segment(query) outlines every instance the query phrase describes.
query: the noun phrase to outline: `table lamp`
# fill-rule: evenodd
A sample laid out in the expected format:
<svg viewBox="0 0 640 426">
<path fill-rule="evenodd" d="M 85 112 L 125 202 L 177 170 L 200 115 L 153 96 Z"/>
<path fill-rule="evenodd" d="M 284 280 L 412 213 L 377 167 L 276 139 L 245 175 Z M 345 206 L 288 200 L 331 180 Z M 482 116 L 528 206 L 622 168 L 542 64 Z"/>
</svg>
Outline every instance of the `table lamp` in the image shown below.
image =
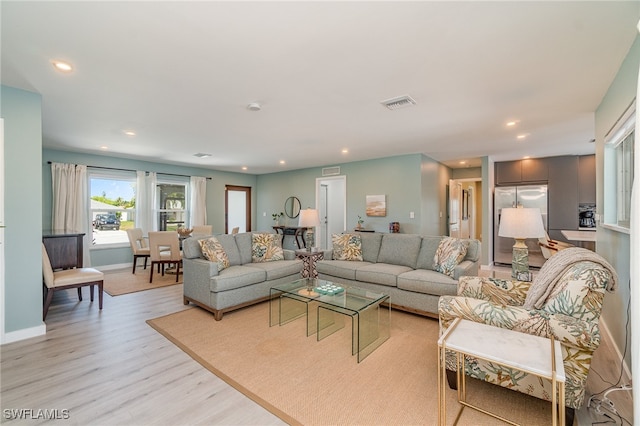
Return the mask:
<svg viewBox="0 0 640 426">
<path fill-rule="evenodd" d="M 545 236 L 545 230 L 543 225 L 541 212 L 539 208 L 503 208 L 501 212 L 498 235 L 502 237 L 510 237 L 515 239 L 512 255 L 512 278 L 518 279 L 519 273 L 529 274 L 528 248 L 525 243 L 525 238 L 540 238 Z"/>
<path fill-rule="evenodd" d="M 305 243 L 307 251 L 311 251 L 311 248 L 314 244 L 314 232 L 313 228 L 320 225 L 319 215 L 317 210 L 309 208 L 300 211 L 299 220 L 299 227 L 307 228 L 305 235 Z"/>
</svg>

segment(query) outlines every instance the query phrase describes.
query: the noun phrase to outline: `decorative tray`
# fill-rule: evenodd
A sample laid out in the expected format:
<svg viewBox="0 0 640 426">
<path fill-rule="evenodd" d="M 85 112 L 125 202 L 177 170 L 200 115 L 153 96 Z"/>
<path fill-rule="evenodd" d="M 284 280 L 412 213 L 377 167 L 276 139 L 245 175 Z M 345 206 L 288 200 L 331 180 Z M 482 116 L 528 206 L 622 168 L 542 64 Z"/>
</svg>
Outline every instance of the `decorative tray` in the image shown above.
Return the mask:
<svg viewBox="0 0 640 426">
<path fill-rule="evenodd" d="M 333 284 L 327 284 L 317 287 L 314 288 L 314 291 L 324 295 L 335 295 L 343 292 L 344 288 L 337 286 Z"/>
</svg>

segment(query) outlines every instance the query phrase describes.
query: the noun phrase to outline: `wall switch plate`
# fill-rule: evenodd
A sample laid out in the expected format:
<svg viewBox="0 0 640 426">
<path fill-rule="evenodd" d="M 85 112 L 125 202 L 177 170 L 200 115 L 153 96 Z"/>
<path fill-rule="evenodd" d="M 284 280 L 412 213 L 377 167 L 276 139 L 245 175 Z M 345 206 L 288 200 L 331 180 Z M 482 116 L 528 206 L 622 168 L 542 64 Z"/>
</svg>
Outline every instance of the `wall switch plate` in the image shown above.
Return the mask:
<svg viewBox="0 0 640 426">
<path fill-rule="evenodd" d="M 266 217 L 266 212 L 263 212 L 263 217 Z"/>
<path fill-rule="evenodd" d="M 415 216 L 414 212 L 410 212 L 409 214 L 409 218 L 414 219 L 415 217 Z"/>
</svg>

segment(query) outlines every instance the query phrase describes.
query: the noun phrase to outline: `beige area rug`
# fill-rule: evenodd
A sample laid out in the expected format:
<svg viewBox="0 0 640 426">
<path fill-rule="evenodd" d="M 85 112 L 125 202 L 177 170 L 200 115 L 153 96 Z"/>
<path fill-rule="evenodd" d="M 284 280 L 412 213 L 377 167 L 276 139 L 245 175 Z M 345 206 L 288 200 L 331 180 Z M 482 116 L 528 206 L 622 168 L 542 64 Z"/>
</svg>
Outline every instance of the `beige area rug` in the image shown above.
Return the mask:
<svg viewBox="0 0 640 426">
<path fill-rule="evenodd" d="M 149 278 L 150 270 L 148 266 L 146 270 L 139 266 L 134 275 L 129 267 L 125 270 L 111 271 L 104 272 L 104 291 L 110 295 L 115 296 L 167 286 L 180 284 L 184 281 L 181 274 L 177 283 L 175 274 L 166 274 L 163 276 L 154 270 L 153 282 L 149 284 Z"/>
<path fill-rule="evenodd" d="M 318 343 L 315 336 L 306 337 L 306 320 L 302 318 L 282 326 L 268 327 L 269 306 L 267 302 L 226 314 L 218 323 L 211 314 L 199 308 L 195 308 L 147 321 L 151 326 L 220 378 L 289 424 L 318 425 L 436 425 L 438 420 L 437 381 L 437 347 L 438 321 L 392 310 L 391 338 L 360 363 L 351 354 L 351 329 L 349 320 L 345 328 Z M 551 405 L 546 402 L 496 386 L 472 380 L 468 385 L 468 400 L 514 421 L 527 425 L 548 425 L 551 421 Z M 460 417 L 460 425 L 490 425 L 503 424 L 497 420 L 467 408 Z M 447 388 L 447 424 L 453 424 L 459 406 L 456 392 Z"/>
</svg>

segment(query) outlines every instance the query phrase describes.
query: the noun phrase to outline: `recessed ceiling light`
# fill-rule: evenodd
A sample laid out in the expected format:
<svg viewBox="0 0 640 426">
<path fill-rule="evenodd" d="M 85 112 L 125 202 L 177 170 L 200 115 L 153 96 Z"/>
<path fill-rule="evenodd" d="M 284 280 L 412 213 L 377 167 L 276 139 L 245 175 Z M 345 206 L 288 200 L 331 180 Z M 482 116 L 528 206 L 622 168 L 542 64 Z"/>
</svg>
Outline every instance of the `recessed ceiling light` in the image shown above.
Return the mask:
<svg viewBox="0 0 640 426">
<path fill-rule="evenodd" d="M 70 64 L 66 62 L 57 60 L 52 60 L 52 63 L 55 69 L 62 72 L 69 73 L 73 71 L 73 66 Z"/>
<path fill-rule="evenodd" d="M 513 120 L 506 123 L 507 128 L 508 127 L 512 127 L 516 126 L 519 122 L 519 120 Z"/>
<path fill-rule="evenodd" d="M 344 154 L 347 154 L 349 152 L 348 149 L 342 149 L 342 151 L 340 151 Z"/>
<path fill-rule="evenodd" d="M 108 147 L 106 146 L 101 146 L 100 149 L 103 150 L 108 150 Z"/>
<path fill-rule="evenodd" d="M 131 130 L 123 130 L 123 133 L 128 136 L 132 136 L 130 137 L 136 136 L 136 132 Z"/>
<path fill-rule="evenodd" d="M 279 163 L 283 165 L 284 163 L 285 165 L 285 160 L 280 160 Z"/>
<path fill-rule="evenodd" d="M 201 153 L 192 154 L 196 157 L 201 158 L 211 157 L 212 155 L 213 154 Z"/>
<path fill-rule="evenodd" d="M 524 156 L 523 159 L 529 159 L 532 157 L 528 156 Z"/>
<path fill-rule="evenodd" d="M 522 140 L 526 138 L 528 138 L 526 137 L 530 135 L 528 134 L 519 134 L 518 136 L 517 134 L 517 139 Z"/>
<path fill-rule="evenodd" d="M 260 104 L 256 102 L 253 102 L 247 105 L 247 109 L 251 111 L 259 111 L 261 110 L 261 106 Z"/>
<path fill-rule="evenodd" d="M 248 168 L 247 166 L 242 166 L 242 168 L 241 169 L 246 171 Z"/>
<path fill-rule="evenodd" d="M 459 164 L 466 164 L 466 161 L 460 161 Z"/>
</svg>

